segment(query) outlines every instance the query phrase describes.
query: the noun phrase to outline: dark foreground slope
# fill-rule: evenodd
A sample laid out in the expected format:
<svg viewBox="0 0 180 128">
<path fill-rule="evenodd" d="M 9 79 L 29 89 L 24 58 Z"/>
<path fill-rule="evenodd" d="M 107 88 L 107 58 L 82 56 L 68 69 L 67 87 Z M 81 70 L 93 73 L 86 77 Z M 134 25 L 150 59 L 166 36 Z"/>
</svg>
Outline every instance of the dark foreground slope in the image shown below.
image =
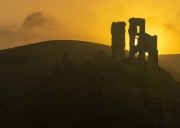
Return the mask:
<svg viewBox="0 0 180 128">
<path fill-rule="evenodd" d="M 95 85 L 89 82 L 89 77 L 83 74 L 77 74 L 67 77 L 61 77 L 49 78 L 52 72 L 52 66 L 55 64 L 60 62 L 64 53 L 69 53 L 69 60 L 73 61 L 78 64 L 82 64 L 87 61 L 93 61 L 93 56 L 97 54 L 101 50 L 107 51 L 109 56 L 111 50 L 109 46 L 87 42 L 79 41 L 61 40 L 63 41 L 50 41 L 29 45 L 19 47 L 0 51 L 0 118 L 2 119 L 0 123 L 3 127 L 11 127 L 15 126 L 24 127 L 39 127 L 48 126 L 46 127 L 72 126 L 81 124 L 82 127 L 86 127 L 87 123 L 90 127 L 97 126 L 104 126 L 113 124 L 119 126 L 126 124 L 136 124 L 137 122 L 135 115 L 129 114 L 123 109 L 119 109 L 122 107 L 120 102 L 118 102 L 117 95 L 113 95 L 109 98 L 101 96 L 101 88 L 99 85 Z M 153 81 L 158 81 L 153 77 Z M 167 68 L 171 70 L 171 66 Z M 138 79 L 134 79 L 134 81 L 138 81 Z M 129 82 L 127 79 L 125 83 Z M 119 123 L 120 119 L 122 123 Z"/>
<path fill-rule="evenodd" d="M 57 74 L 52 76 L 32 90 L 27 93 L 22 95 L 15 99 L 11 102 L 1 107 L 0 112 L 0 127 L 31 127 L 35 128 L 44 127 L 89 127 L 134 127 L 141 126 L 142 121 L 148 123 L 143 126 L 149 126 L 148 122 L 150 117 L 144 116 L 129 109 L 124 108 L 122 104 L 122 90 L 114 89 L 106 93 L 103 89 L 101 82 L 95 81 L 92 78 L 91 74 L 88 69 L 82 67 L 68 74 L 64 75 Z M 159 82 L 161 84 L 166 82 L 158 80 L 152 76 L 148 76 L 146 72 L 137 73 L 133 75 L 121 72 L 120 76 L 122 84 L 125 84 L 129 86 L 137 86 L 141 84 L 141 88 L 144 88 L 149 90 L 152 89 L 151 85 L 158 85 L 153 88 L 160 88 Z M 136 80 L 133 77 L 139 78 L 142 77 L 144 78 Z M 161 116 L 158 120 L 161 121 Z M 147 81 L 151 80 L 151 82 Z M 138 108 L 142 109 L 141 107 Z"/>
<path fill-rule="evenodd" d="M 10 103 L 0 109 L 1 116 L 0 127 L 31 127 L 35 128 L 44 127 L 79 127 L 114 127 L 127 125 L 132 126 L 137 123 L 136 115 L 132 115 L 128 114 L 128 112 L 123 110 L 120 102 L 116 95 L 109 97 L 102 97 L 102 89 L 100 84 L 92 84 L 90 78 L 87 74 L 87 72 L 79 72 L 71 75 L 61 77 L 57 76 L 48 79 L 44 82 L 37 88 L 33 91 L 22 96 Z"/>
<path fill-rule="evenodd" d="M 107 51 L 109 57 L 111 54 L 111 48 L 108 46 L 95 43 L 81 41 L 65 40 L 55 40 L 53 41 L 49 41 L 17 47 L 0 51 L 0 106 L 2 106 L 10 101 L 15 98 L 33 89 L 38 85 L 42 83 L 43 81 L 49 77 L 52 71 L 52 66 L 55 64 L 60 62 L 64 53 L 69 53 L 69 60 L 73 61 L 77 64 L 82 64 L 87 61 L 93 61 L 93 57 L 101 50 Z M 178 66 L 178 62 L 180 58 L 177 54 L 176 58 L 172 55 L 167 57 L 165 56 L 159 56 L 159 65 L 171 72 L 175 76 L 176 81 L 180 81 L 180 72 Z M 126 56 L 128 56 L 128 52 L 126 52 Z"/>
<path fill-rule="evenodd" d="M 110 56 L 110 47 L 108 46 L 94 43 L 79 41 L 65 40 L 61 40 L 59 41 L 48 41 L 19 47 L 3 50 L 0 51 L 0 106 L 2 106 L 7 103 L 11 101 L 21 95 L 33 89 L 38 85 L 41 83 L 51 75 L 53 65 L 61 62 L 63 54 L 66 53 L 70 54 L 69 55 L 69 60 L 73 61 L 78 64 L 82 64 L 87 61 L 93 61 L 93 56 L 97 54 L 99 50 L 103 50 L 107 51 Z"/>
</svg>

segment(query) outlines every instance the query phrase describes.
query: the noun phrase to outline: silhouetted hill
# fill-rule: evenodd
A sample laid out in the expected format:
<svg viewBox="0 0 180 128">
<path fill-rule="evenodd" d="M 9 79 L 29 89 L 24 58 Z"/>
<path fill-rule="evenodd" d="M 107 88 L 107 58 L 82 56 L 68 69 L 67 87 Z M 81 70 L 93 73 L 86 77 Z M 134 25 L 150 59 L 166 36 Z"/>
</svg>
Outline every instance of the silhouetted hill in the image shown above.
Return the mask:
<svg viewBox="0 0 180 128">
<path fill-rule="evenodd" d="M 3 50 L 0 51 L 0 112 L 0 118 L 3 118 L 0 123 L 4 126 L 11 127 L 15 126 L 24 127 L 28 126 L 31 127 L 46 126 L 46 124 L 53 127 L 68 126 L 78 125 L 80 123 L 85 122 L 81 126 L 91 125 L 88 127 L 93 127 L 92 122 L 94 123 L 98 122 L 99 126 L 105 126 L 104 122 L 108 121 L 108 126 L 112 123 L 118 126 L 122 126 L 129 123 L 131 117 L 134 120 L 136 115 L 130 114 L 122 109 L 119 109 L 121 106 L 117 97 L 119 93 L 116 91 L 114 96 L 109 98 L 104 98 L 100 95 L 101 91 L 100 87 L 89 82 L 89 77 L 82 73 L 83 71 L 78 74 L 73 74 L 68 77 L 59 77 L 49 78 L 52 72 L 52 66 L 57 63 L 61 62 L 64 53 L 68 53 L 68 59 L 78 64 L 82 64 L 87 61 L 93 61 L 93 57 L 101 50 L 107 51 L 109 57 L 111 54 L 111 48 L 108 46 L 89 42 L 68 40 L 47 41 L 9 49 Z M 127 85 L 133 83 L 138 86 L 151 86 L 155 87 L 160 86 L 166 82 L 161 80 L 160 80 L 154 76 L 148 76 L 148 74 L 138 72 L 140 73 L 130 76 L 127 74 L 120 74 L 123 79 L 122 82 Z M 166 56 L 160 57 L 159 62 L 160 66 L 171 71 L 173 75 L 179 76 L 178 73 L 174 73 L 175 68 L 168 65 L 165 61 L 171 60 L 171 56 L 166 58 Z M 175 64 L 179 57 L 172 59 Z M 123 118 L 125 122 L 119 123 Z M 129 54 L 126 50 L 126 56 Z M 70 121 L 73 124 L 69 124 Z M 136 121 L 131 124 L 134 124 L 137 120 Z"/>
<path fill-rule="evenodd" d="M 180 59 L 180 54 L 173 54 L 171 55 L 159 55 L 159 65 L 161 65 L 163 67 L 178 73 L 180 73 L 180 67 L 179 69 Z"/>
<path fill-rule="evenodd" d="M 98 54 L 96 53 L 100 50 L 104 50 L 107 51 L 110 56 L 110 47 L 106 45 L 97 44 L 95 43 L 82 41 L 64 40 L 53 40 L 51 41 L 47 41 L 33 44 L 17 47 L 0 51 L 0 63 L 5 63 L 9 61 L 10 64 L 18 63 L 19 61 L 23 61 L 28 62 L 26 61 L 32 62 L 32 61 L 36 63 L 35 61 L 40 62 L 45 61 L 43 62 L 55 63 L 61 60 L 62 57 L 64 53 L 68 53 L 69 55 L 69 60 L 71 60 L 77 63 L 77 64 L 81 64 L 87 61 L 89 61 L 93 60 L 93 55 Z"/>
<path fill-rule="evenodd" d="M 172 73 L 173 78 L 174 76 L 175 81 L 179 82 L 180 80 L 180 74 L 171 70 L 170 70 L 166 68 L 166 72 L 167 70 L 171 75 Z"/>
<path fill-rule="evenodd" d="M 81 41 L 65 40 L 54 40 L 52 41 L 48 41 L 17 47 L 9 49 L 1 50 L 0 53 L 0 72 L 1 70 L 0 77 L 1 78 L 0 85 L 0 106 L 10 101 L 16 97 L 27 92 L 28 91 L 35 88 L 35 87 L 41 83 L 51 75 L 53 65 L 61 62 L 64 53 L 68 53 L 69 55 L 69 60 L 73 61 L 78 64 L 82 64 L 87 61 L 93 61 L 93 57 L 99 52 L 97 51 L 103 50 L 107 51 L 109 56 L 110 56 L 110 48 L 109 46 L 93 43 Z"/>
<path fill-rule="evenodd" d="M 1 102 L 7 102 L 20 94 L 30 90 L 37 86 L 39 84 L 44 80 L 49 77 L 52 71 L 52 68 L 54 64 L 59 63 L 61 62 L 63 54 L 66 53 L 69 55 L 68 58 L 69 60 L 74 62 L 77 64 L 82 64 L 87 61 L 89 61 L 93 62 L 94 56 L 95 55 L 97 55 L 98 51 L 102 50 L 107 51 L 109 57 L 110 55 L 111 57 L 111 49 L 109 46 L 95 43 L 82 41 L 66 40 L 54 40 L 50 41 L 47 41 L 18 47 L 2 50 L 0 52 L 0 69 L 1 73 L 0 74 L 1 81 L 0 90 L 0 94 L 2 97 L 6 97 L 6 99 Z"/>
<path fill-rule="evenodd" d="M 82 64 L 87 61 L 93 62 L 93 57 L 101 50 L 107 51 L 109 57 L 111 54 L 111 50 L 110 46 L 89 42 L 82 41 L 64 40 L 53 40 L 51 41 L 47 41 L 34 44 L 27 45 L 3 50 L 0 51 L 0 72 L 1 70 L 0 77 L 1 78 L 0 93 L 1 97 L 6 97 L 6 100 L 2 99 L 2 105 L 15 97 L 32 89 L 49 77 L 52 71 L 52 66 L 55 64 L 60 62 L 64 53 L 68 53 L 69 57 L 69 60 L 73 61 L 78 64 Z M 179 73 L 180 75 L 180 70 L 178 67 L 180 55 L 160 55 L 159 58 L 159 65 L 168 70 L 177 73 L 171 73 L 174 75 L 176 74 L 175 79 L 180 82 Z M 126 51 L 126 56 L 128 56 L 128 51 Z"/>
<path fill-rule="evenodd" d="M 19 117 L 27 119 L 32 114 L 34 119 L 34 113 L 41 111 L 39 114 L 48 108 L 49 110 L 49 105 L 41 106 L 46 109 L 39 110 L 41 105 L 42 95 L 44 98 L 44 93 L 52 93 L 46 86 L 38 90 L 41 84 L 43 87 L 46 82 L 45 80 L 48 79 L 52 72 L 52 68 L 54 64 L 62 62 L 61 61 L 64 53 L 68 53 L 69 56 L 68 59 L 78 64 L 82 64 L 87 61 L 93 61 L 94 55 L 97 55 L 98 51 L 102 50 L 107 51 L 109 57 L 111 49 L 109 46 L 93 43 L 81 41 L 65 40 L 55 41 L 49 41 L 17 47 L 9 49 L 1 50 L 0 53 L 0 72 L 1 70 L 0 77 L 0 111 L 1 115 L 6 120 L 0 120 L 3 122 L 7 120 L 11 122 L 11 126 L 13 126 L 13 122 L 16 124 L 20 118 Z M 29 109 L 33 108 L 32 111 L 23 112 L 26 108 L 28 104 L 28 110 Z M 29 115 L 25 117 L 20 115 L 24 113 Z M 13 114 L 17 115 L 16 119 L 12 118 Z M 65 90 L 68 92 L 63 92 L 69 95 L 68 90 Z M 37 101 L 41 104 L 33 103 Z M 40 121 L 35 119 L 36 123 Z M 45 115 L 41 114 L 40 118 Z M 57 107 L 61 107 L 60 103 Z M 60 87 L 55 89 L 61 89 Z M 37 111 L 33 110 L 37 108 Z M 20 126 L 21 125 L 23 126 L 24 121 Z M 46 101 L 47 99 L 42 98 Z M 66 82 L 65 84 L 68 86 Z M 33 106 L 29 106 L 30 104 Z M 48 98 L 49 96 L 45 97 Z"/>
<path fill-rule="evenodd" d="M 60 62 L 64 53 L 68 53 L 69 57 L 69 60 L 73 61 L 78 64 L 82 64 L 87 61 L 93 62 L 93 57 L 101 50 L 107 51 L 109 57 L 111 54 L 111 50 L 110 46 L 89 42 L 82 41 L 64 40 L 51 40 L 53 41 L 48 41 L 17 47 L 9 49 L 1 50 L 0 53 L 0 71 L 1 69 L 0 78 L 1 78 L 0 93 L 1 96 L 7 95 L 8 99 L 2 102 L 6 102 L 11 99 L 16 95 L 24 93 L 24 88 L 27 90 L 32 89 L 42 82 L 44 80 L 49 77 L 52 71 L 52 66 L 55 64 Z M 159 65 L 166 69 L 177 73 L 172 73 L 175 77 L 177 81 L 180 81 L 179 74 L 180 74 L 180 70 L 178 65 L 180 60 L 180 55 L 160 55 L 159 58 Z M 126 56 L 128 56 L 128 51 L 126 51 Z"/>
<path fill-rule="evenodd" d="M 168 54 L 166 55 L 159 55 L 159 65 L 171 73 L 174 77 L 176 81 L 180 82 L 180 65 L 179 67 L 180 61 L 180 54 L 174 54 L 168 55 Z"/>
</svg>

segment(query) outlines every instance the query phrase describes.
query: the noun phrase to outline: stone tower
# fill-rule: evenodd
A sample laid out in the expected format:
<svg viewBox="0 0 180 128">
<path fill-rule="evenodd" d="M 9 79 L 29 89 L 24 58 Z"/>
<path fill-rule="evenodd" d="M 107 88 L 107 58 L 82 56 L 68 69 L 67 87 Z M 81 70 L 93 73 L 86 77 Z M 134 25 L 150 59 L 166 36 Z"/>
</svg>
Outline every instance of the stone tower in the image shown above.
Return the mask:
<svg viewBox="0 0 180 128">
<path fill-rule="evenodd" d="M 113 60 L 120 59 L 124 59 L 125 57 L 125 29 L 126 23 L 124 22 L 113 22 L 111 27 L 112 43 L 111 47 L 112 49 L 112 58 Z"/>
<path fill-rule="evenodd" d="M 130 17 L 129 22 L 130 23 L 128 31 L 130 40 L 130 51 L 129 58 L 134 58 L 136 53 L 138 53 L 139 64 L 142 69 L 144 69 L 146 61 L 145 57 L 145 53 L 148 53 L 148 63 L 152 65 L 158 66 L 158 56 L 157 41 L 157 37 L 156 35 L 152 36 L 147 33 L 146 34 L 145 27 L 145 19 L 139 18 L 131 18 Z M 139 31 L 138 29 L 139 27 Z"/>
<path fill-rule="evenodd" d="M 142 44 L 143 46 L 142 38 L 139 37 L 141 37 L 146 33 L 145 30 L 145 19 L 139 18 L 130 18 L 129 21 L 129 27 L 128 31 L 130 40 L 129 47 L 130 45 L 129 51 L 130 49 L 129 57 L 131 58 L 135 57 L 136 50 L 135 41 L 136 36 L 138 36 L 138 39 L 137 37 L 139 47 L 143 48 Z M 144 54 L 142 50 L 145 50 L 143 49 L 142 49 L 139 54 L 141 55 L 139 56 L 143 56 Z M 139 25 L 139 32 L 138 30 L 137 26 L 138 27 Z"/>
</svg>

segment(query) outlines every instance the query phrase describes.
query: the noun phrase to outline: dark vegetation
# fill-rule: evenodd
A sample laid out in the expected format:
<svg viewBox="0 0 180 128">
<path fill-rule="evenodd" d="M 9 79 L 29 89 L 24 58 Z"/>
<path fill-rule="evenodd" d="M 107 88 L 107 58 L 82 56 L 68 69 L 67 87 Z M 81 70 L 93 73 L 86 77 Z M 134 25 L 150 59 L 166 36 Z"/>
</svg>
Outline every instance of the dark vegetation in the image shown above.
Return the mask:
<svg viewBox="0 0 180 128">
<path fill-rule="evenodd" d="M 107 97 L 102 95 L 102 85 L 98 82 L 93 82 L 90 71 L 84 66 L 75 71 L 63 76 L 55 75 L 57 76 L 51 76 L 53 65 L 61 62 L 64 53 L 69 53 L 69 59 L 79 65 L 83 65 L 86 62 L 93 61 L 93 57 L 101 50 L 107 51 L 109 56 L 111 50 L 109 46 L 79 41 L 70 41 L 50 41 L 4 50 L 0 51 L 0 95 L 0 126 L 3 127 L 73 127 L 77 126 L 86 127 L 111 127 L 124 126 L 135 127 L 140 119 L 147 120 L 128 110 L 124 109 L 119 101 L 119 94 L 118 90 L 111 91 L 111 96 Z M 141 88 L 146 88 L 150 89 L 155 88 L 160 88 L 165 82 L 146 72 L 142 71 L 132 75 L 123 72 L 119 72 L 122 84 L 130 86 L 135 86 Z M 164 58 L 162 62 L 160 56 L 159 60 L 162 67 L 174 71 L 174 67 L 170 67 L 164 63 Z M 87 67 L 92 65 L 86 63 Z M 179 80 L 179 77 L 175 78 Z"/>
<path fill-rule="evenodd" d="M 90 74 L 82 69 L 82 70 L 70 75 L 61 77 L 58 76 L 49 78 L 41 84 L 34 90 L 26 94 L 21 96 L 17 99 L 12 102 L 1 108 L 1 115 L 4 116 L 1 123 L 4 124 L 3 127 L 11 127 L 15 126 L 26 127 L 72 127 L 76 126 L 87 127 L 111 127 L 112 123 L 115 126 L 123 126 L 128 124 L 130 126 L 136 124 L 137 120 L 133 120 L 136 115 L 131 114 L 123 110 L 119 100 L 117 92 L 113 92 L 114 94 L 110 97 L 103 97 L 102 95 L 101 84 L 92 84 Z M 11 122 L 10 124 L 7 122 Z"/>
</svg>

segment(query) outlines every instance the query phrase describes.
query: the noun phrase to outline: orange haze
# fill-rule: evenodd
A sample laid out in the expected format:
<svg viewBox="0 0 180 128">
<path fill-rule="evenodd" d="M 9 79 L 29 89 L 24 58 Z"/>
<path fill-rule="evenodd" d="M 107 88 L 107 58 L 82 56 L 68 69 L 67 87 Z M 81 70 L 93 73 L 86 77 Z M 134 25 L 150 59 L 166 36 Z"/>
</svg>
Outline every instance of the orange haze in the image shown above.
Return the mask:
<svg viewBox="0 0 180 128">
<path fill-rule="evenodd" d="M 45 40 L 54 39 L 69 39 L 82 40 L 100 43 L 102 44 L 111 45 L 111 40 L 110 29 L 112 21 L 123 21 L 127 22 L 126 29 L 128 29 L 128 19 L 132 17 L 142 18 L 146 18 L 146 32 L 152 35 L 158 35 L 158 44 L 159 54 L 173 54 L 180 53 L 180 26 L 179 22 L 180 18 L 180 12 L 179 8 L 180 2 L 179 0 L 140 0 L 136 1 L 132 0 L 67 0 L 53 0 L 49 1 L 45 0 L 15 0 L 11 1 L 5 0 L 0 0 L 0 7 L 1 8 L 0 15 L 1 18 L 0 23 L 0 49 L 12 47 Z M 128 36 L 127 31 L 126 32 L 126 49 L 129 49 Z"/>
</svg>

